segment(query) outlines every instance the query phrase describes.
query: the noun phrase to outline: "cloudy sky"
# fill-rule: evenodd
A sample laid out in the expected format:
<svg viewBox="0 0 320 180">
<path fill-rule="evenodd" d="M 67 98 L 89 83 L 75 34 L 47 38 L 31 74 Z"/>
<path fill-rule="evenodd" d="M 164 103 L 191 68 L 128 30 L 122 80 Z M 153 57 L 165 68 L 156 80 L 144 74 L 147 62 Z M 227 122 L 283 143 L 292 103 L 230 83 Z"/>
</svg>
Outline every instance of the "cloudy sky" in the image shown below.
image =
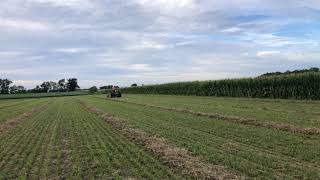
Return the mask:
<svg viewBox="0 0 320 180">
<path fill-rule="evenodd" d="M 86 87 L 94 85 L 118 84 L 122 86 L 129 85 L 133 83 L 145 84 L 178 81 L 218 79 L 255 76 L 265 72 L 290 70 L 320 66 L 320 0 L 292 0 L 288 1 L 274 0 L 0 0 L 0 78 L 9 78 L 19 85 L 23 85 L 30 88 L 44 80 L 58 80 L 62 78 L 74 77 L 78 78 L 81 86 Z"/>
</svg>

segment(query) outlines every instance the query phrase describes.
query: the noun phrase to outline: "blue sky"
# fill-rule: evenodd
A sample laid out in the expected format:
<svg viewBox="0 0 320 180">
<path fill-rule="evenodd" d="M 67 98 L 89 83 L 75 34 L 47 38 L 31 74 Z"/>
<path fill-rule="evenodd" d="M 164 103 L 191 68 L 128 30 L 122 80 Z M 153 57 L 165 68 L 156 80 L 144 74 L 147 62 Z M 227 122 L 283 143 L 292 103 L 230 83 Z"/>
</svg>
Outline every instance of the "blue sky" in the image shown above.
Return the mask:
<svg viewBox="0 0 320 180">
<path fill-rule="evenodd" d="M 0 78 L 10 78 L 18 85 L 22 85 L 31 88 L 45 80 L 52 80 L 56 81 L 62 78 L 75 77 L 79 79 L 80 86 L 85 88 L 94 85 L 116 84 L 124 86 L 136 83 L 150 84 L 177 81 L 219 79 L 256 76 L 262 73 L 273 71 L 281 71 L 306 68 L 320 65 L 320 0 L 292 0 L 288 1 L 270 0 L 131 0 L 0 0 Z"/>
</svg>

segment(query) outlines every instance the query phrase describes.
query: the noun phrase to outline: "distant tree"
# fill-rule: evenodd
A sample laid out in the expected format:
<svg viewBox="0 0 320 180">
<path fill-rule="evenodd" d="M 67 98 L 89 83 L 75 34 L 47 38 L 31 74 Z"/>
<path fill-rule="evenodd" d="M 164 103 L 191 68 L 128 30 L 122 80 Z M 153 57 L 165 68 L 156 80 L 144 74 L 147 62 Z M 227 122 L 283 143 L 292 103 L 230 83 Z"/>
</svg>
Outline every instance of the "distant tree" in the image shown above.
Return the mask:
<svg viewBox="0 0 320 180">
<path fill-rule="evenodd" d="M 31 89 L 26 92 L 30 93 L 40 93 L 45 91 L 38 85 L 33 89 Z"/>
<path fill-rule="evenodd" d="M 107 89 L 112 89 L 113 85 L 109 85 L 105 86 L 99 87 L 100 90 Z"/>
<path fill-rule="evenodd" d="M 38 91 L 41 91 L 42 90 L 40 86 L 38 84 L 35 89 Z"/>
<path fill-rule="evenodd" d="M 68 79 L 67 86 L 68 90 L 70 91 L 74 91 L 78 88 L 81 88 L 79 86 L 76 78 L 70 78 L 72 79 Z"/>
<path fill-rule="evenodd" d="M 18 86 L 14 85 L 10 87 L 10 94 L 18 94 L 17 91 L 17 87 Z"/>
<path fill-rule="evenodd" d="M 131 85 L 131 87 L 135 87 L 139 86 L 135 83 Z"/>
<path fill-rule="evenodd" d="M 310 71 L 315 72 L 319 72 L 320 70 L 320 69 L 316 67 L 312 67 L 311 69 L 310 67 Z"/>
<path fill-rule="evenodd" d="M 51 81 L 49 82 L 50 86 L 50 90 L 56 90 L 54 91 L 58 90 L 59 86 L 58 83 Z"/>
<path fill-rule="evenodd" d="M 89 88 L 89 92 L 93 94 L 94 93 L 98 91 L 98 88 L 96 86 L 92 86 L 94 87 Z"/>
<path fill-rule="evenodd" d="M 1 92 L 0 90 L 1 94 L 8 94 L 10 89 L 9 90 L 10 84 L 13 82 L 11 80 L 7 79 L 0 79 L 0 86 Z"/>
<path fill-rule="evenodd" d="M 24 86 L 17 86 L 17 89 L 19 93 L 26 93 L 27 90 L 26 89 Z"/>
<path fill-rule="evenodd" d="M 27 92 L 26 91 L 26 89 L 22 86 L 18 86 L 14 85 L 10 87 L 10 93 L 13 94 L 19 94 Z"/>
<path fill-rule="evenodd" d="M 51 89 L 51 83 L 47 81 L 43 82 L 40 86 L 42 88 L 43 92 L 48 92 L 49 89 Z"/>
<path fill-rule="evenodd" d="M 59 88 L 61 89 L 65 89 L 66 88 L 65 79 L 62 79 L 58 81 Z"/>
<path fill-rule="evenodd" d="M 288 71 L 290 70 L 283 72 L 274 72 L 266 73 L 260 76 L 260 77 L 267 76 L 281 75 L 284 74 L 296 74 L 300 73 L 315 72 L 320 72 L 320 69 L 316 67 L 313 67 L 309 69 L 304 69 L 300 70 Z"/>
</svg>

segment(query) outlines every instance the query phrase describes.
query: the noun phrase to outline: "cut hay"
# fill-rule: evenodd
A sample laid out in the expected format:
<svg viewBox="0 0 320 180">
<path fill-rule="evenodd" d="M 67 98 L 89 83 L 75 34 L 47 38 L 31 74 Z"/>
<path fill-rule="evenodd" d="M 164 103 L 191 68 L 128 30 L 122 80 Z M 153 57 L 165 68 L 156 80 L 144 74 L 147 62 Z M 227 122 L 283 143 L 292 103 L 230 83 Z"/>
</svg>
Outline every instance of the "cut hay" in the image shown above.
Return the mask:
<svg viewBox="0 0 320 180">
<path fill-rule="evenodd" d="M 113 128 L 119 132 L 131 141 L 141 146 L 145 149 L 153 154 L 163 160 L 165 164 L 181 172 L 185 175 L 193 177 L 199 179 L 244 179 L 244 178 L 233 173 L 227 171 L 225 167 L 217 165 L 213 165 L 205 162 L 199 158 L 194 156 L 187 149 L 180 148 L 168 143 L 164 138 L 160 138 L 155 136 L 152 136 L 147 133 L 137 129 L 131 127 L 123 120 L 114 117 L 108 114 L 103 111 L 93 107 L 90 107 L 81 101 L 82 106 L 89 111 L 97 115 L 110 124 Z"/>
<path fill-rule="evenodd" d="M 305 128 L 292 125 L 288 124 L 278 123 L 266 123 L 260 122 L 256 119 L 242 118 L 234 116 L 226 116 L 215 113 L 216 114 L 200 112 L 196 112 L 191 110 L 172 108 L 147 104 L 138 103 L 125 101 L 123 100 L 118 100 L 118 102 L 119 102 L 136 105 L 161 109 L 169 111 L 178 112 L 188 113 L 197 116 L 206 117 L 212 119 L 225 121 L 235 123 L 246 125 L 250 125 L 252 126 L 266 128 L 279 130 L 288 132 L 305 134 L 308 135 L 316 135 L 320 134 L 320 129 L 318 128 Z"/>
<path fill-rule="evenodd" d="M 43 110 L 48 107 L 48 104 L 43 104 L 43 105 L 33 108 L 31 111 L 23 113 L 23 114 L 19 116 L 8 120 L 1 124 L 0 125 L 0 134 L 1 134 L 12 128 L 16 127 L 18 125 L 24 121 L 22 120 L 24 120 Z"/>
</svg>

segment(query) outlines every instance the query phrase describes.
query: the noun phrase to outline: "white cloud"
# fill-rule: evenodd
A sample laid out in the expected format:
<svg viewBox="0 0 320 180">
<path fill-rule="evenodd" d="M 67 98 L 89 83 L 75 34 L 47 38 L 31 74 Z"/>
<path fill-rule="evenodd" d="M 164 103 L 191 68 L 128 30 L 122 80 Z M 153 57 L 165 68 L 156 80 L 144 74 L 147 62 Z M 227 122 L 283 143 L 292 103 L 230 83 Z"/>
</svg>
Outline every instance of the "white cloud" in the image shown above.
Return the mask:
<svg viewBox="0 0 320 180">
<path fill-rule="evenodd" d="M 320 53 L 311 52 L 295 51 L 284 52 L 276 51 L 260 51 L 258 52 L 257 52 L 256 56 L 260 58 L 266 58 L 270 59 L 270 61 L 274 60 L 281 61 L 297 62 L 301 63 L 308 62 L 312 62 L 317 63 L 315 62 L 320 62 Z"/>
<path fill-rule="evenodd" d="M 240 28 L 236 27 L 232 27 L 230 28 L 224 29 L 220 32 L 229 33 L 238 33 L 244 31 Z"/>
<path fill-rule="evenodd" d="M 63 53 L 67 53 L 71 54 L 80 53 L 87 52 L 91 49 L 87 48 L 57 48 L 59 49 L 55 49 L 55 52 Z"/>
<path fill-rule="evenodd" d="M 14 51 L 0 51 L 0 58 L 14 57 L 24 54 L 22 52 Z"/>
<path fill-rule="evenodd" d="M 20 85 L 25 87 L 26 88 L 30 89 L 36 87 L 36 86 L 41 84 L 43 81 L 37 80 L 14 80 L 13 83 L 14 84 L 18 86 Z"/>
<path fill-rule="evenodd" d="M 240 39 L 246 41 L 253 42 L 254 44 L 266 47 L 281 48 L 288 46 L 299 45 L 304 45 L 315 46 L 319 43 L 317 41 L 309 39 L 301 39 L 293 37 L 278 36 L 270 33 L 265 33 L 261 34 L 255 33 L 245 33 L 245 35 L 241 36 Z"/>
<path fill-rule="evenodd" d="M 195 3 L 194 4 L 194 0 L 137 0 L 137 4 L 138 3 L 145 6 L 151 7 L 166 8 L 172 10 L 173 10 L 177 8 L 193 7 Z"/>
<path fill-rule="evenodd" d="M 107 59 L 109 60 L 103 60 L 99 62 L 96 63 L 96 67 L 100 67 L 100 68 L 102 67 L 110 69 L 124 69 L 122 70 L 128 69 L 128 63 L 125 62 L 121 60 Z"/>
<path fill-rule="evenodd" d="M 128 69 L 138 71 L 152 71 L 152 69 L 149 64 L 132 64 L 128 66 Z"/>
<path fill-rule="evenodd" d="M 116 59 L 108 58 L 104 60 L 99 60 L 97 63 L 96 67 L 104 67 L 112 69 L 128 70 L 135 71 L 151 71 L 153 70 L 151 66 L 148 64 L 132 64 L 127 61 L 128 60 L 120 59 Z"/>
<path fill-rule="evenodd" d="M 168 46 L 168 45 L 157 42 L 151 41 L 143 41 L 143 42 L 136 44 L 129 45 L 127 48 L 129 50 L 141 50 L 152 49 L 161 50 L 169 47 Z"/>
<path fill-rule="evenodd" d="M 93 1 L 87 0 L 26 0 L 33 3 L 35 3 L 50 4 L 50 5 L 58 7 L 66 7 L 70 8 L 83 10 L 85 9 L 89 9 L 94 7 Z"/>
<path fill-rule="evenodd" d="M 27 20 L 17 19 L 8 19 L 0 18 L 0 26 L 1 28 L 18 30 L 37 31 L 44 31 L 49 30 L 49 26 L 47 24 L 39 22 Z"/>
<path fill-rule="evenodd" d="M 261 58 L 272 57 L 272 56 L 280 54 L 280 51 L 260 51 L 256 53 L 256 56 Z"/>
<path fill-rule="evenodd" d="M 292 61 L 302 63 L 309 63 L 313 62 L 315 63 L 320 62 L 320 53 L 302 52 L 287 52 L 280 55 L 279 54 L 280 58 L 281 58 L 288 61 Z"/>
<path fill-rule="evenodd" d="M 305 1 L 300 1 L 299 4 L 301 4 L 303 6 L 316 9 L 320 10 L 320 1 L 316 0 L 303 0 Z"/>
<path fill-rule="evenodd" d="M 113 83 L 120 84 L 133 83 L 137 80 L 141 83 L 177 81 L 184 80 L 213 79 L 244 76 L 272 71 L 274 67 L 281 67 L 281 71 L 300 66 L 304 67 L 320 65 L 319 56 L 319 33 L 317 29 L 320 16 L 315 11 L 318 7 L 318 1 L 312 0 L 306 0 L 304 4 L 300 0 L 284 1 L 230 0 L 226 1 L 216 0 L 69 0 L 7 0 L 0 2 L 0 63 L 1 73 L 6 73 L 8 78 L 33 81 L 39 79 L 47 80 L 68 77 L 77 77 L 84 88 L 86 84 L 94 85 L 93 79 L 102 84 L 108 83 L 111 78 Z M 13 50 L 21 50 L 22 54 Z"/>
<path fill-rule="evenodd" d="M 153 14 L 158 16 L 158 21 L 169 23 L 170 23 L 174 22 L 175 18 L 186 17 L 186 16 L 190 17 L 192 14 L 196 12 L 196 1 L 194 0 L 133 0 L 142 7 L 147 12 L 152 12 Z"/>
</svg>

